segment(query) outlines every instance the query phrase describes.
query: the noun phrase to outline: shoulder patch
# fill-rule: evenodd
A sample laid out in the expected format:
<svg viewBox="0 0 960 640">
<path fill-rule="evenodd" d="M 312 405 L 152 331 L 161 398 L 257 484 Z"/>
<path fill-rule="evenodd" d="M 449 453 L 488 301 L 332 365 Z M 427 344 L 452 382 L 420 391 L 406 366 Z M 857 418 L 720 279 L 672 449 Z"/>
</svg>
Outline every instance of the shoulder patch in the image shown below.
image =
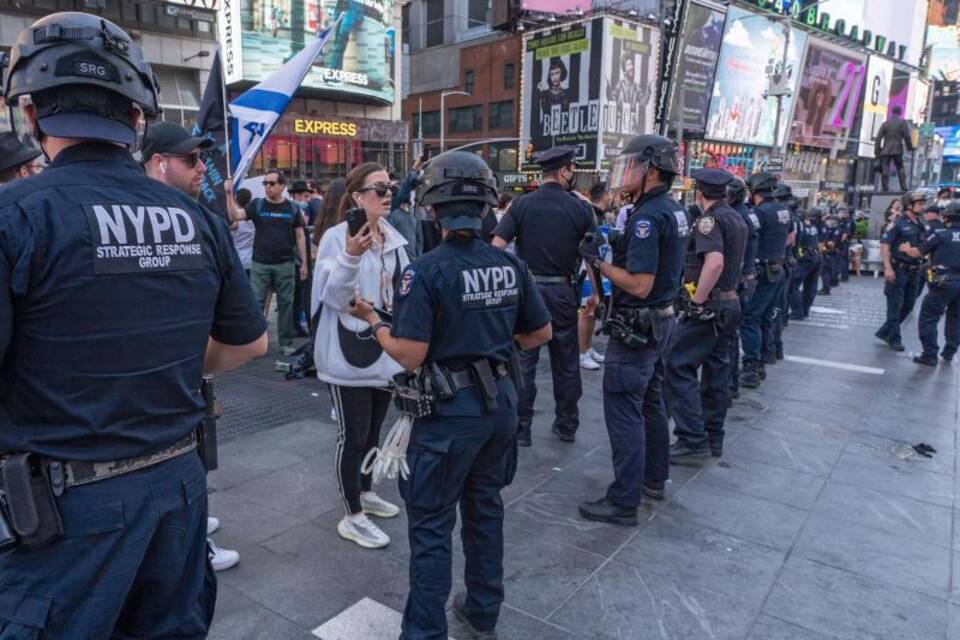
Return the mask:
<svg viewBox="0 0 960 640">
<path fill-rule="evenodd" d="M 640 239 L 646 239 L 650 236 L 651 230 L 651 221 L 644 219 L 640 219 L 636 224 L 635 228 L 635 232 L 636 236 Z"/>
<path fill-rule="evenodd" d="M 703 235 L 709 235 L 713 230 L 716 224 L 715 218 L 713 216 L 705 215 L 698 219 L 697 224 L 697 230 Z"/>
<path fill-rule="evenodd" d="M 408 295 L 411 291 L 416 275 L 416 271 L 412 268 L 408 267 L 401 275 L 398 292 L 398 296 L 402 298 Z"/>
</svg>

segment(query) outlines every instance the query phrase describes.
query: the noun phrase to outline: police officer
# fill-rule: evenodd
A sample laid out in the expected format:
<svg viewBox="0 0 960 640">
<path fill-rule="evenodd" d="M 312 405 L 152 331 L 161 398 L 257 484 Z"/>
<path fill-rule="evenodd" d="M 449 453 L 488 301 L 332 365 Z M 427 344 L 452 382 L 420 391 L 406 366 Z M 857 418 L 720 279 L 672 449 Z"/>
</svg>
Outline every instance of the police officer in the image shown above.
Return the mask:
<svg viewBox="0 0 960 640">
<path fill-rule="evenodd" d="M 747 181 L 760 225 L 757 259 L 758 280 L 755 293 L 744 311 L 741 326 L 741 334 L 744 356 L 740 384 L 747 388 L 757 388 L 765 376 L 762 357 L 762 345 L 769 340 L 772 329 L 773 315 L 784 285 L 783 263 L 787 245 L 794 240 L 790 225 L 791 216 L 790 209 L 772 199 L 772 194 L 778 184 L 775 174 L 763 171 L 751 175 Z"/>
<path fill-rule="evenodd" d="M 821 273 L 822 287 L 819 293 L 823 295 L 831 295 L 831 291 L 834 286 L 838 286 L 837 279 L 837 270 L 839 249 L 842 238 L 842 231 L 839 217 L 836 213 L 830 212 L 822 218 L 819 233 L 819 238 L 822 257 Z"/>
<path fill-rule="evenodd" d="M 16 595 L 16 602 L 0 605 L 3 637 L 87 638 L 150 637 L 205 638 L 215 601 L 215 580 L 208 560 L 205 470 L 198 452 L 197 429 L 204 415 L 200 375 L 233 368 L 267 351 L 266 325 L 252 295 L 225 222 L 178 191 L 145 177 L 130 153 L 142 118 L 156 116 L 158 88 L 139 48 L 120 28 L 102 17 L 84 13 L 54 13 L 23 30 L 13 48 L 5 95 L 8 105 L 29 94 L 23 114 L 51 164 L 42 174 L 0 189 L 0 447 L 7 513 L 20 540 L 0 554 L 0 592 Z"/>
<path fill-rule="evenodd" d="M 670 195 L 670 188 L 681 167 L 676 147 L 669 139 L 655 135 L 643 135 L 632 138 L 612 166 L 608 183 L 612 191 L 629 194 L 633 204 L 622 232 L 613 240 L 612 264 L 600 260 L 602 239 L 591 235 L 581 245 L 581 252 L 594 269 L 613 282 L 612 307 L 604 330 L 612 337 L 607 348 L 603 383 L 604 415 L 613 454 L 614 480 L 603 498 L 580 505 L 580 515 L 591 520 L 635 526 L 642 491 L 655 498 L 662 498 L 669 471 L 669 429 L 662 397 L 665 352 L 675 324 L 673 304 L 679 289 L 689 225 L 683 206 Z"/>
<path fill-rule="evenodd" d="M 554 338 L 548 343 L 555 401 L 555 417 L 551 431 L 563 441 L 573 442 L 579 425 L 578 402 L 582 394 L 579 359 L 578 321 L 577 310 L 579 305 L 578 274 L 581 261 L 578 251 L 578 245 L 587 232 L 597 233 L 596 219 L 590 203 L 574 192 L 576 174 L 575 147 L 558 147 L 546 151 L 539 160 L 543 173 L 543 185 L 536 191 L 517 199 L 503 217 L 496 230 L 493 245 L 503 249 L 516 238 L 516 254 L 527 263 L 551 315 Z M 518 412 L 520 429 L 519 442 L 521 446 L 530 446 L 533 408 L 537 392 L 535 381 L 540 348 L 521 352 L 525 387 L 522 391 Z"/>
<path fill-rule="evenodd" d="M 795 320 L 803 320 L 807 319 L 816 296 L 821 266 L 821 259 L 819 238 L 820 236 L 819 227 L 822 215 L 822 208 L 814 207 L 804 213 L 802 226 L 797 237 L 797 266 L 794 274 L 791 295 L 791 318 Z"/>
<path fill-rule="evenodd" d="M 855 223 L 847 206 L 840 206 L 838 213 L 840 219 L 841 239 L 837 260 L 837 267 L 836 271 L 839 279 L 838 282 L 846 282 L 849 280 L 850 266 L 850 246 L 855 234 Z"/>
<path fill-rule="evenodd" d="M 793 196 L 791 187 L 781 183 L 774 191 L 774 198 L 782 205 L 788 207 L 790 214 L 790 234 L 785 252 L 784 263 L 784 283 L 781 289 L 781 293 L 774 308 L 772 326 L 768 342 L 763 348 L 763 363 L 768 364 L 774 364 L 784 358 L 784 350 L 782 338 L 782 333 L 788 322 L 790 300 L 789 295 L 793 285 L 793 276 L 797 261 L 795 240 L 802 226 L 802 222 L 799 215 L 799 201 Z"/>
<path fill-rule="evenodd" d="M 905 243 L 912 247 L 918 247 L 924 236 L 924 231 L 920 216 L 926 200 L 925 195 L 918 191 L 912 191 L 902 195 L 903 213 L 887 225 L 881 237 L 881 254 L 884 266 L 885 287 L 884 291 L 887 301 L 887 319 L 883 326 L 874 335 L 895 351 L 905 351 L 901 338 L 900 326 L 913 309 L 919 291 L 922 266 L 922 259 L 903 252 L 900 247 Z"/>
<path fill-rule="evenodd" d="M 960 342 L 960 202 L 951 202 L 943 212 L 947 226 L 931 231 L 918 249 L 904 242 L 899 249 L 906 254 L 914 257 L 929 256 L 930 262 L 928 281 L 928 292 L 922 302 L 918 327 L 919 337 L 923 347 L 922 354 L 913 358 L 915 363 L 936 367 L 938 349 L 937 328 L 940 318 L 946 314 L 945 329 L 946 344 L 940 355 L 947 362 L 951 362 Z"/>
<path fill-rule="evenodd" d="M 451 539 L 459 503 L 468 592 L 455 596 L 455 613 L 468 625 L 474 637 L 492 638 L 503 599 L 503 505 L 499 491 L 511 482 L 517 465 L 517 390 L 507 371 L 516 338 L 520 347 L 531 350 L 551 338 L 550 317 L 525 264 L 514 255 L 490 247 L 478 235 L 484 215 L 497 203 L 494 175 L 483 161 L 473 153 L 454 151 L 435 157 L 426 171 L 421 204 L 430 207 L 443 232 L 442 244 L 404 269 L 395 301 L 393 327 L 381 320 L 369 305 L 359 300 L 351 313 L 369 323 L 382 348 L 409 371 L 436 368 L 449 383 L 452 393 L 437 402 L 433 415 L 415 420 L 407 453 L 411 475 L 399 485 L 407 509 L 410 549 L 410 590 L 403 618 L 402 640 L 447 639 L 446 604 L 451 587 Z"/>
<path fill-rule="evenodd" d="M 728 203 L 739 213 L 747 225 L 748 229 L 748 235 L 744 254 L 741 279 L 738 289 L 741 314 L 752 297 L 756 287 L 756 261 L 760 224 L 759 220 L 750 206 L 746 203 L 747 193 L 747 187 L 743 180 L 737 177 L 728 185 L 727 194 Z M 736 333 L 730 344 L 730 356 L 731 360 L 730 371 L 730 398 L 737 398 L 739 393 L 740 353 L 741 346 L 740 327 L 738 322 Z"/>
<path fill-rule="evenodd" d="M 724 424 L 728 403 L 730 368 L 730 345 L 740 320 L 740 308 L 737 288 L 741 277 L 743 257 L 749 233 L 746 221 L 726 203 L 726 187 L 733 179 L 732 174 L 720 169 L 702 169 L 691 174 L 696 181 L 697 201 L 703 212 L 694 222 L 685 264 L 682 318 L 675 330 L 667 356 L 664 389 L 666 402 L 675 423 L 674 432 L 677 440 L 670 450 L 671 463 L 681 463 L 702 459 L 711 454 L 715 457 L 722 455 Z"/>
</svg>

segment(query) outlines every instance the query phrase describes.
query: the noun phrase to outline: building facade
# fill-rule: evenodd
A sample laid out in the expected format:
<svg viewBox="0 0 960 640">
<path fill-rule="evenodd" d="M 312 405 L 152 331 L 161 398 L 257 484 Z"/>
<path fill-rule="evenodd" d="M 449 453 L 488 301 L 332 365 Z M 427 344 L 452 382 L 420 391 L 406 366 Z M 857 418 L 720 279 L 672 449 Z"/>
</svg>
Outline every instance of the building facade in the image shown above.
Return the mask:
<svg viewBox="0 0 960 640">
<path fill-rule="evenodd" d="M 59 11 L 81 11 L 103 16 L 124 28 L 139 45 L 158 78 L 161 89 L 162 120 L 177 122 L 189 128 L 196 120 L 202 94 L 217 47 L 216 12 L 212 9 L 189 6 L 180 3 L 149 0 L 0 0 L 0 51 L 7 53 L 21 31 L 42 16 Z M 6 109 L 0 109 L 0 130 L 11 126 Z"/>
</svg>

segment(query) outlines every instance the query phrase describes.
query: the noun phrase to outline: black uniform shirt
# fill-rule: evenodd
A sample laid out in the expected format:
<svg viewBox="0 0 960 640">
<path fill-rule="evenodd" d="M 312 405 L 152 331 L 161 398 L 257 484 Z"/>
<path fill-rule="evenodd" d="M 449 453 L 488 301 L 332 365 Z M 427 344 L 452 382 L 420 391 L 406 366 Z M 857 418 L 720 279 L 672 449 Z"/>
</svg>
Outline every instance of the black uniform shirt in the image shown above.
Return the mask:
<svg viewBox="0 0 960 640">
<path fill-rule="evenodd" d="M 184 438 L 201 422 L 205 406 L 199 390 L 208 337 L 233 346 L 253 342 L 267 327 L 233 245 L 226 222 L 180 192 L 147 177 L 127 151 L 111 145 L 83 144 L 64 149 L 41 175 L 0 187 L 0 451 L 28 451 L 63 460 L 110 461 L 153 453 Z"/>
<path fill-rule="evenodd" d="M 753 209 L 756 214 L 760 223 L 760 229 L 758 239 L 757 260 L 763 262 L 774 262 L 783 261 L 786 253 L 786 241 L 791 229 L 791 214 L 788 206 L 768 197 Z"/>
<path fill-rule="evenodd" d="M 425 363 L 438 362 L 448 365 L 462 364 L 482 357 L 506 363 L 514 349 L 514 334 L 529 333 L 546 325 L 551 319 L 540 294 L 523 262 L 512 254 L 496 249 L 477 238 L 469 241 L 448 240 L 406 267 L 402 274 L 396 296 L 391 336 L 430 343 Z"/>
<path fill-rule="evenodd" d="M 928 234 L 920 247 L 920 251 L 929 256 L 931 266 L 935 269 L 947 270 L 956 274 L 960 272 L 960 227 L 945 227 Z"/>
<path fill-rule="evenodd" d="M 925 235 L 922 223 L 918 219 L 915 223 L 905 213 L 890 222 L 881 236 L 881 243 L 889 245 L 891 258 L 896 261 L 905 263 L 912 266 L 918 265 L 921 261 L 902 253 L 899 249 L 900 244 L 905 243 L 917 248 Z"/>
<path fill-rule="evenodd" d="M 663 307 L 674 301 L 681 284 L 685 248 L 690 232 L 688 219 L 682 205 L 670 195 L 668 186 L 659 186 L 644 194 L 637 202 L 629 215 L 623 231 L 619 236 L 613 248 L 613 265 L 624 269 L 631 274 L 654 274 L 655 278 L 652 289 L 646 298 L 639 298 L 614 285 L 613 292 L 613 303 L 615 308 Z"/>
<path fill-rule="evenodd" d="M 516 254 L 525 261 L 533 274 L 546 276 L 575 276 L 580 269 L 579 243 L 587 232 L 597 232 L 597 225 L 593 207 L 568 192 L 557 183 L 546 183 L 536 191 L 516 199 L 501 220 L 494 234 L 509 242 L 516 239 Z"/>
<path fill-rule="evenodd" d="M 716 202 L 694 222 L 686 261 L 684 281 L 698 283 L 706 253 L 714 252 L 723 253 L 724 262 L 723 271 L 715 286 L 716 291 L 726 291 L 735 290 L 740 281 L 743 257 L 747 239 L 748 229 L 740 214 L 723 202 Z"/>
<path fill-rule="evenodd" d="M 733 207 L 741 216 L 747 225 L 748 231 L 748 235 L 744 254 L 742 272 L 743 276 L 747 276 L 754 275 L 756 271 L 756 262 L 760 225 L 759 219 L 751 207 L 744 203 Z"/>
<path fill-rule="evenodd" d="M 810 260 L 819 253 L 820 231 L 817 225 L 811 220 L 803 223 L 797 238 L 797 243 L 798 249 L 803 249 L 803 254 L 799 259 L 806 260 Z"/>
</svg>

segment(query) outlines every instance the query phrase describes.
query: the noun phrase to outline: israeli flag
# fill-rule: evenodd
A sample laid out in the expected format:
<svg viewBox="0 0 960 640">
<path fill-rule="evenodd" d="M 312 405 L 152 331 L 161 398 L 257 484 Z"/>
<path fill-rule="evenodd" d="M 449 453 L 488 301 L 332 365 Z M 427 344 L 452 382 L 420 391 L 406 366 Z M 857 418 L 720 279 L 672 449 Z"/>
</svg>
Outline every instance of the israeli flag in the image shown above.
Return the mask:
<svg viewBox="0 0 960 640">
<path fill-rule="evenodd" d="M 340 22 L 340 17 L 334 23 L 320 32 L 317 39 L 309 44 L 274 73 L 229 103 L 231 146 L 231 172 L 235 185 L 241 183 L 266 138 L 285 111 L 296 90 L 302 83 L 307 74 Z"/>
</svg>

